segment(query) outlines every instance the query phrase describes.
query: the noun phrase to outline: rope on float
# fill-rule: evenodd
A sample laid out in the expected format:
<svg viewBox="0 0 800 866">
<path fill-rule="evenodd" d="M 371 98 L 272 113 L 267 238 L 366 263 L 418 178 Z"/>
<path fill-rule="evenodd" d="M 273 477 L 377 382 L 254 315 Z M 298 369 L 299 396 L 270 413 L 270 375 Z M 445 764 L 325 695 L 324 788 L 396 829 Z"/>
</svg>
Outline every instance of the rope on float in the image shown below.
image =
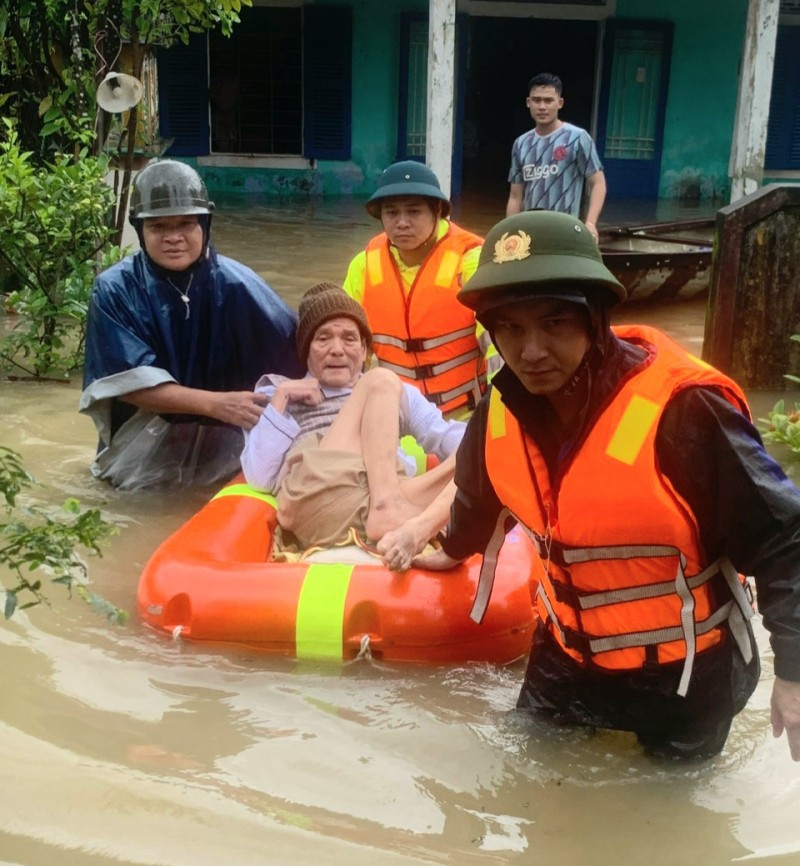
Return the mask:
<svg viewBox="0 0 800 866">
<path fill-rule="evenodd" d="M 356 660 L 366 659 L 367 660 L 372 660 L 372 654 L 370 648 L 370 636 L 367 634 L 363 634 L 361 638 L 359 651 L 356 657 Z"/>
</svg>

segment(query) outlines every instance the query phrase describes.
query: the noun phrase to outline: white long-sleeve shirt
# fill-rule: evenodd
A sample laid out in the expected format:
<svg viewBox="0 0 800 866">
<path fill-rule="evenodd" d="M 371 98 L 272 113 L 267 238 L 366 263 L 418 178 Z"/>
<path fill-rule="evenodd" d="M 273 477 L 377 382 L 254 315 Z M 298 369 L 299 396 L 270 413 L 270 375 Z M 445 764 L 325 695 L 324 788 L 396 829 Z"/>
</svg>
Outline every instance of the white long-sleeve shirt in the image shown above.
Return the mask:
<svg viewBox="0 0 800 866">
<path fill-rule="evenodd" d="M 241 458 L 242 468 L 247 482 L 253 487 L 273 494 L 277 492 L 283 477 L 282 472 L 286 455 L 301 435 L 301 425 L 292 413 L 292 403 L 286 405 L 286 415 L 276 411 L 269 402 L 255 427 L 245 433 L 245 444 Z M 426 453 L 434 454 L 442 461 L 458 448 L 467 425 L 463 421 L 445 420 L 438 408 L 431 403 L 414 387 L 404 383 L 404 397 L 400 406 L 400 436 L 411 435 Z M 255 392 L 265 394 L 270 402 L 276 390 L 269 376 L 263 376 L 256 385 Z M 350 394 L 352 389 L 345 389 L 321 387 L 324 399 L 339 401 Z M 416 461 L 398 446 L 398 455 L 410 477 L 416 474 Z"/>
</svg>

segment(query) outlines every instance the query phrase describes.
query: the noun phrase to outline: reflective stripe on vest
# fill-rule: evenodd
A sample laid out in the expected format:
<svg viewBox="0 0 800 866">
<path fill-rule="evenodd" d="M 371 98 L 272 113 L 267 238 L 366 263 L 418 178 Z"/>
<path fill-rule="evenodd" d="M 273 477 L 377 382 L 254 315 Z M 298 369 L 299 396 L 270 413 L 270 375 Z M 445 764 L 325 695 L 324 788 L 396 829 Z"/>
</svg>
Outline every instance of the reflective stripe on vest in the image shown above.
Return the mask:
<svg viewBox="0 0 800 866">
<path fill-rule="evenodd" d="M 408 352 L 415 352 L 424 351 L 436 348 L 465 337 L 469 337 L 475 335 L 475 327 L 471 326 L 449 333 L 435 337 L 419 339 L 403 339 L 384 334 L 373 333 L 373 344 L 380 344 L 392 346 Z"/>
<path fill-rule="evenodd" d="M 449 287 L 455 278 L 462 258 L 462 253 L 451 249 L 445 249 L 443 253 L 433 281 L 434 285 L 443 288 Z M 367 248 L 367 271 L 370 283 L 379 285 L 384 279 L 381 254 L 381 249 Z M 480 245 L 479 241 L 472 246 Z"/>
<path fill-rule="evenodd" d="M 449 371 L 469 361 L 477 359 L 481 354 L 477 348 L 442 363 L 428 365 L 408 366 L 382 361 L 380 365 L 410 379 L 417 380 L 427 379 Z"/>
</svg>

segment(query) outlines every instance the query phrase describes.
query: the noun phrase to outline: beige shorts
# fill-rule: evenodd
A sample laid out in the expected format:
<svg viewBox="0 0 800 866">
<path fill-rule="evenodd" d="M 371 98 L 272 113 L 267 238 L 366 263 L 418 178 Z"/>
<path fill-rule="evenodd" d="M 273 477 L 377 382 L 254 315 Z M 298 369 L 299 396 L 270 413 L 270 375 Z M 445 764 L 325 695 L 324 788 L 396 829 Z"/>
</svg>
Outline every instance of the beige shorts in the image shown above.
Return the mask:
<svg viewBox="0 0 800 866">
<path fill-rule="evenodd" d="M 339 543 L 345 540 L 351 527 L 364 536 L 370 501 L 366 469 L 361 455 L 347 451 L 319 449 L 318 445 L 319 437 L 309 436 L 293 449 L 286 458 L 286 474 L 277 494 L 279 523 L 282 529 L 292 534 L 301 548 Z M 407 477 L 402 465 L 398 460 L 398 475 Z"/>
</svg>

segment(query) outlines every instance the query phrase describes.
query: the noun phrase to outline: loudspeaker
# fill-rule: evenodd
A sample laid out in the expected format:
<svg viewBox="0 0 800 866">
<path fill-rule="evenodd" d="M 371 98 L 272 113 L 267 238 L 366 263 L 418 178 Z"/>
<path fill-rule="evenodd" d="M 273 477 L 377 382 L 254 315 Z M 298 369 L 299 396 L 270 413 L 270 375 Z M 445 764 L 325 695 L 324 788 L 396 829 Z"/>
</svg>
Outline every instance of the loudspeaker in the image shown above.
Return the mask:
<svg viewBox="0 0 800 866">
<path fill-rule="evenodd" d="M 137 105 L 143 96 L 143 87 L 140 81 L 132 76 L 111 71 L 98 86 L 96 94 L 97 104 L 104 110 L 110 113 L 116 113 L 125 111 Z"/>
</svg>

